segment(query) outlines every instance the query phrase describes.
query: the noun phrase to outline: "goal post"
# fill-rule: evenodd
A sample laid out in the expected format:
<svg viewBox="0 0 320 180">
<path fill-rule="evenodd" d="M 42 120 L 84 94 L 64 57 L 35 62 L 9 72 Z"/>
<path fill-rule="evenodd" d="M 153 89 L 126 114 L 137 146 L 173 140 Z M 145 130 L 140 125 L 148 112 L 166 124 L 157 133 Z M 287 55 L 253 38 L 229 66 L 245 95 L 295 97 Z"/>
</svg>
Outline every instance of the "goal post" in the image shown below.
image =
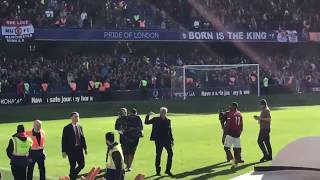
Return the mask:
<svg viewBox="0 0 320 180">
<path fill-rule="evenodd" d="M 176 97 L 186 99 L 189 97 L 202 96 L 234 96 L 251 95 L 255 95 L 260 96 L 260 83 L 259 64 L 230 64 L 226 65 L 194 65 L 174 66 L 171 71 L 171 92 L 173 97 Z"/>
</svg>

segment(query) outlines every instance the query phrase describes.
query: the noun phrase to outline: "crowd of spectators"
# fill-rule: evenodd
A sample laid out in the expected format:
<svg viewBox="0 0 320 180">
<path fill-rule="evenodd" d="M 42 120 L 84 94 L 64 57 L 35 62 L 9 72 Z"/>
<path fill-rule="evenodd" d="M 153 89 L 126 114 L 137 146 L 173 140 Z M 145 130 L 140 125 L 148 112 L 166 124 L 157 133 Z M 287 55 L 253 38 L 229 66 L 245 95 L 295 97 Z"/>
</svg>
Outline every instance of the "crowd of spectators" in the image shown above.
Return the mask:
<svg viewBox="0 0 320 180">
<path fill-rule="evenodd" d="M 233 30 L 263 31 L 284 29 L 302 31 L 320 31 L 320 2 L 317 0 L 253 0 L 205 0 L 201 1 L 189 0 L 99 0 L 92 1 L 88 0 L 2 0 L 0 2 L 0 20 L 19 17 L 28 19 L 32 21 L 35 27 L 87 28 L 127 28 L 168 29 L 219 30 Z"/>
<path fill-rule="evenodd" d="M 192 4 L 192 7 L 199 7 L 198 3 L 200 3 L 204 9 L 205 13 L 198 8 L 191 8 L 190 18 L 189 16 L 188 19 L 192 19 L 193 28 L 197 29 L 202 27 L 207 28 L 208 24 L 207 20 L 217 19 L 221 24 L 224 29 L 223 30 L 239 30 L 262 31 L 266 31 L 283 29 L 290 30 L 296 30 L 300 31 L 304 29 L 312 31 L 319 31 L 319 15 L 318 11 L 320 6 L 319 1 L 313 0 L 257 0 L 253 1 L 247 0 L 240 0 L 236 1 L 228 0 L 207 0 L 199 2 L 188 0 L 189 4 Z M 218 23 L 214 23 L 212 28 L 221 30 L 218 26 Z"/>
<path fill-rule="evenodd" d="M 0 59 L 0 92 L 5 93 L 14 93 L 18 84 L 22 81 L 30 83 L 31 89 L 31 93 L 39 93 L 43 82 L 49 83 L 49 92 L 68 92 L 70 83 L 77 82 L 77 91 L 87 91 L 89 81 L 110 83 L 112 89 L 119 90 L 138 89 L 141 80 L 148 80 L 148 88 L 170 88 L 173 78 L 181 78 L 182 74 L 177 71 L 174 66 L 182 66 L 185 64 L 203 65 L 242 64 L 259 63 L 243 55 L 239 55 L 232 57 L 216 53 L 212 50 L 209 54 L 198 50 L 199 47 L 194 47 L 192 52 L 182 54 L 179 50 L 175 53 L 168 52 L 167 54 L 161 56 L 157 53 L 153 55 L 148 54 L 131 52 L 103 53 L 95 53 L 82 55 L 70 53 L 62 58 L 50 58 L 42 56 L 35 56 L 26 57 L 21 59 L 9 58 L 3 55 Z M 263 55 L 264 67 L 260 69 L 260 79 L 262 84 L 263 78 L 268 77 L 270 85 L 289 87 L 298 92 L 304 91 L 305 84 L 320 84 L 320 54 L 316 52 L 314 53 L 279 53 L 267 53 Z M 237 68 L 221 70 L 216 69 L 212 71 L 206 69 L 193 69 L 186 71 L 186 78 L 192 78 L 192 85 L 196 87 L 239 86 L 247 86 L 251 80 L 250 76 L 253 74 L 257 75 L 257 70 L 255 67 L 247 68 Z M 302 52 L 297 48 L 291 52 Z"/>
<path fill-rule="evenodd" d="M 103 54 L 87 55 L 70 55 L 61 59 L 48 59 L 41 56 L 33 58 L 30 57 L 21 59 L 9 59 L 5 57 L 1 57 L 0 64 L 0 92 L 5 93 L 15 92 L 16 86 L 20 81 L 27 82 L 31 85 L 31 93 L 40 93 L 42 83 L 48 83 L 50 92 L 69 92 L 71 82 L 76 82 L 78 91 L 87 91 L 89 81 L 98 82 L 106 82 L 110 83 L 112 89 L 122 90 L 133 89 L 138 89 L 140 81 L 143 79 L 149 79 L 150 87 L 156 83 L 164 87 L 170 87 L 170 74 L 169 67 L 164 63 L 160 62 L 159 58 L 151 61 L 147 56 L 136 56 L 128 54 L 123 54 L 120 56 L 112 56 L 101 53 Z"/>
</svg>

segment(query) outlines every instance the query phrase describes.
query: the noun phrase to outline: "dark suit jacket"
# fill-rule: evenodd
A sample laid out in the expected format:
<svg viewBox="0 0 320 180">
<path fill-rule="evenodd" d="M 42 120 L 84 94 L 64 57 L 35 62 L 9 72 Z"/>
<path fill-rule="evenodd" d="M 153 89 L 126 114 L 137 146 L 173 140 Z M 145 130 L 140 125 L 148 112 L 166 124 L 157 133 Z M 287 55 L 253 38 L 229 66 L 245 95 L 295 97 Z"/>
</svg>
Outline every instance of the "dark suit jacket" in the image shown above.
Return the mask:
<svg viewBox="0 0 320 180">
<path fill-rule="evenodd" d="M 66 126 L 65 126 L 63 130 L 62 141 L 62 152 L 66 152 L 68 154 L 72 152 L 75 148 L 76 141 L 75 138 L 75 133 L 72 125 L 71 123 Z M 79 130 L 80 138 L 80 145 L 81 149 L 87 150 L 85 149 L 87 149 L 85 137 L 84 136 L 82 127 L 80 126 Z"/>
<path fill-rule="evenodd" d="M 161 119 L 161 117 L 155 117 L 150 120 L 149 121 L 149 117 L 147 114 L 145 121 L 145 123 L 146 125 L 151 124 L 153 125 L 150 139 L 152 141 L 156 141 L 166 143 L 170 143 L 172 144 L 174 140 L 173 138 L 170 119 L 166 118 L 167 119 Z"/>
</svg>

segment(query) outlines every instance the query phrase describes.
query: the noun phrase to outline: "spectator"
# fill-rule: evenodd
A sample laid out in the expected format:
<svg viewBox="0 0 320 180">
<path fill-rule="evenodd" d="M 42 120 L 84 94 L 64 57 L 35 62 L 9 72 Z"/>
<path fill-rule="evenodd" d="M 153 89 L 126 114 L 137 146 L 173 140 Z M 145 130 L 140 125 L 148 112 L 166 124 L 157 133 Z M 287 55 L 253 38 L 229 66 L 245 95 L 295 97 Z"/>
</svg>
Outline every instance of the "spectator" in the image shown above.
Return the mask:
<svg viewBox="0 0 320 180">
<path fill-rule="evenodd" d="M 88 16 L 86 11 L 84 9 L 81 13 L 80 18 L 80 22 L 79 26 L 82 28 L 83 27 L 87 27 L 88 21 Z"/>
<path fill-rule="evenodd" d="M 268 0 L 270 1 L 257 0 L 253 2 L 248 0 L 238 1 L 227 1 L 215 0 L 197 1 L 197 6 L 190 1 L 175 1 L 169 0 L 157 1 L 153 0 L 147 1 L 130 1 L 118 0 L 120 1 L 107 0 L 103 3 L 85 3 L 79 0 L 69 1 L 61 1 L 51 0 L 47 2 L 41 1 L 26 1 L 23 3 L 12 1 L 1 1 L 0 6 L 1 11 L 0 16 L 1 21 L 9 17 L 20 16 L 25 18 L 32 17 L 38 17 L 33 20 L 33 24 L 39 27 L 51 27 L 58 24 L 58 27 L 65 27 L 63 21 L 71 15 L 71 17 L 80 21 L 76 26 L 81 28 L 85 28 L 89 27 L 88 19 L 92 20 L 92 27 L 121 28 L 127 27 L 129 23 L 137 26 L 134 27 L 139 27 L 137 23 L 142 16 L 148 24 L 145 28 L 163 28 L 169 21 L 174 22 L 184 29 L 192 29 L 197 26 L 202 30 L 215 28 L 215 24 L 211 25 L 208 22 L 210 18 L 214 17 L 228 30 L 263 31 L 267 31 L 281 29 L 295 30 L 300 31 L 309 29 L 315 31 L 319 31 L 319 13 L 314 13 L 319 11 L 320 4 L 319 1 L 307 1 L 285 0 L 279 2 L 278 0 Z M 200 12 L 194 7 L 201 7 L 201 12 Z M 148 26 L 149 22 L 157 26 Z M 55 19 L 54 23 L 49 19 Z M 152 3 L 151 7 L 148 3 Z"/>
<path fill-rule="evenodd" d="M 60 57 L 25 56 L 22 58 L 15 58 L 4 56 L 0 57 L 0 71 L 1 93 L 15 93 L 17 83 L 21 78 L 30 84 L 29 92 L 34 93 L 47 92 L 50 85 L 50 91 L 55 92 L 68 92 L 69 84 L 73 81 L 77 83 L 77 91 L 87 91 L 93 93 L 93 89 L 99 91 L 101 83 L 116 90 L 133 89 L 139 89 L 140 80 L 144 79 L 149 83 L 148 87 L 157 88 L 161 98 L 161 89 L 171 87 L 171 78 L 176 73 L 172 71 L 174 66 L 182 66 L 185 64 L 240 64 L 255 63 L 254 59 L 252 59 L 241 54 L 234 54 L 231 49 L 219 48 L 221 49 L 210 48 L 207 50 L 199 50 L 197 44 L 188 45 L 173 47 L 169 44 L 162 48 L 146 45 L 149 47 L 140 47 L 134 44 L 112 44 L 113 47 L 99 52 L 88 51 L 77 55 L 64 55 Z M 269 76 L 269 87 L 276 86 L 289 87 L 300 91 L 304 89 L 300 87 L 319 83 L 319 62 L 320 56 L 319 52 L 308 47 L 302 48 L 298 45 L 287 50 L 276 46 L 257 50 L 265 60 L 266 67 L 266 71 L 260 70 L 260 77 Z M 234 71 L 230 75 L 230 71 L 222 71 L 222 73 L 211 72 L 207 72 L 198 77 L 199 73 L 191 72 L 186 72 L 187 78 L 192 78 L 193 82 L 189 87 L 208 87 L 213 85 L 222 86 L 230 81 L 235 86 L 250 84 L 252 88 L 256 87 L 257 73 L 250 69 L 243 71 L 239 69 Z M 47 86 L 42 86 L 43 82 L 47 82 Z M 264 78 L 260 78 L 261 83 Z M 66 50 L 72 52 L 72 49 Z M 46 91 L 42 88 L 45 87 Z"/>
</svg>

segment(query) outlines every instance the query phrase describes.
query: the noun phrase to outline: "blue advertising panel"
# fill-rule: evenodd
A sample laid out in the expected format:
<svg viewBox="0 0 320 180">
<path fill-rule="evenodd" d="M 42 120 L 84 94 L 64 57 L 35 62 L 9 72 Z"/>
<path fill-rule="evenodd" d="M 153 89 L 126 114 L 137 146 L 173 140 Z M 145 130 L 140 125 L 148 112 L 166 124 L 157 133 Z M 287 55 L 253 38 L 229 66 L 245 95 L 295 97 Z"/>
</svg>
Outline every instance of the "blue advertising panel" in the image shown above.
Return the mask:
<svg viewBox="0 0 320 180">
<path fill-rule="evenodd" d="M 35 40 L 60 41 L 188 41 L 192 42 L 194 41 L 217 42 L 287 42 L 294 43 L 299 41 L 298 34 L 296 31 L 286 31 L 252 32 L 225 32 L 203 31 L 193 31 L 183 32 L 177 31 L 155 30 L 103 30 L 69 29 L 35 29 Z"/>
</svg>

